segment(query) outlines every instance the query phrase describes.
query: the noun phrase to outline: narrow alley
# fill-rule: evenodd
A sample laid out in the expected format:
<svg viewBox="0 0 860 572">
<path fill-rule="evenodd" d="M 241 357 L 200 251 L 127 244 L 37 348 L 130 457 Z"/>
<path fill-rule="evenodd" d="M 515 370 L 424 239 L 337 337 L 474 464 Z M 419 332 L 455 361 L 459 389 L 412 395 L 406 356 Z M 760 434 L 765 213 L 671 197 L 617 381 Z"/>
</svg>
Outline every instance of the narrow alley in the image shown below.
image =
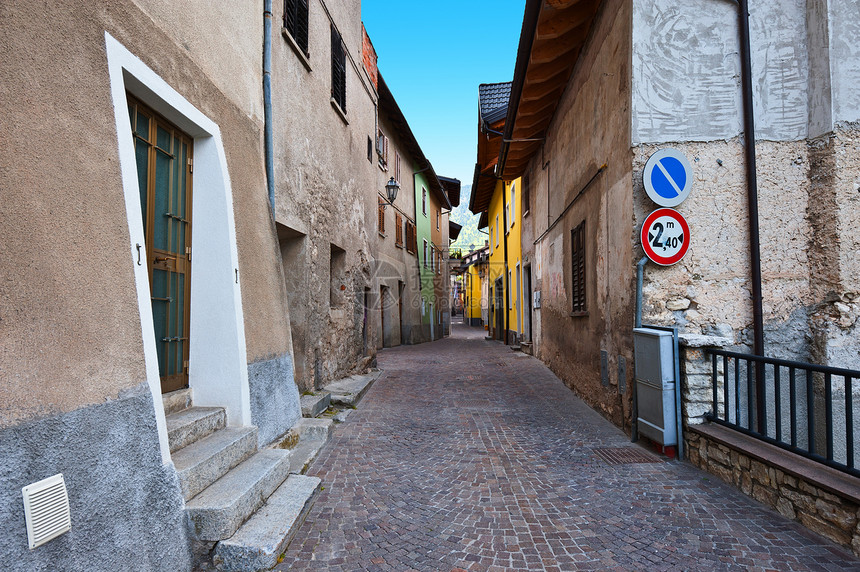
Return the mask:
<svg viewBox="0 0 860 572">
<path fill-rule="evenodd" d="M 485 331 L 454 323 L 451 337 L 433 343 L 387 349 L 378 355 L 382 375 L 320 454 L 307 473 L 322 478 L 324 488 L 276 570 L 858 570 L 860 561 L 844 549 L 817 536 L 710 475 L 686 463 L 669 461 L 631 443 L 625 434 L 582 403 L 538 360 L 483 337 Z"/>
</svg>

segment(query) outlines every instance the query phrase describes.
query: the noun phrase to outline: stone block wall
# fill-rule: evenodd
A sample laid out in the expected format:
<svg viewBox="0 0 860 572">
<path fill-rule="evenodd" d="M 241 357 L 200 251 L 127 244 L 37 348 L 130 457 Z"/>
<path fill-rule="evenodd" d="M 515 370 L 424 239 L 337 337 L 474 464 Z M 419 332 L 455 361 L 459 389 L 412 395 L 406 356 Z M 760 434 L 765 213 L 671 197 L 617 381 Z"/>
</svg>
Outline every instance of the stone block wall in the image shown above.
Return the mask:
<svg viewBox="0 0 860 572">
<path fill-rule="evenodd" d="M 708 434 L 694 429 L 685 435 L 690 462 L 697 467 L 708 472 L 737 487 L 743 492 L 777 511 L 787 518 L 798 521 L 807 528 L 837 543 L 852 549 L 855 554 L 860 555 L 860 503 L 855 495 L 844 493 L 838 494 L 831 488 L 827 491 L 817 479 L 805 477 L 781 467 L 757 459 L 756 455 L 718 441 Z"/>
</svg>

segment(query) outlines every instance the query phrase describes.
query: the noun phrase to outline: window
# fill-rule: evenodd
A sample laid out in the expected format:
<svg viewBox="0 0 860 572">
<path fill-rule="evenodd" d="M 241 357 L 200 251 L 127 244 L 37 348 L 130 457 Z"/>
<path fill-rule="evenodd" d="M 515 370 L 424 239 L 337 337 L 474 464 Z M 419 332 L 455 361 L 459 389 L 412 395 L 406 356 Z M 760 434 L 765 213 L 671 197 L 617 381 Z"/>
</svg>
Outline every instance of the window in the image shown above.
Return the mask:
<svg viewBox="0 0 860 572">
<path fill-rule="evenodd" d="M 424 216 L 427 216 L 427 193 L 426 189 L 422 187 L 422 212 Z"/>
<path fill-rule="evenodd" d="M 497 249 L 499 245 L 499 215 L 496 215 L 495 228 L 495 245 Z"/>
<path fill-rule="evenodd" d="M 284 5 L 284 27 L 297 46 L 306 57 L 309 57 L 308 44 L 309 32 L 308 19 L 309 15 L 308 0 L 285 0 Z"/>
<path fill-rule="evenodd" d="M 571 240 L 572 244 L 571 249 L 572 255 L 571 259 L 572 269 L 572 313 L 577 314 L 586 312 L 586 293 L 585 270 L 585 237 L 584 233 L 585 225 L 584 221 L 571 231 Z"/>
<path fill-rule="evenodd" d="M 331 94 L 332 100 L 340 109 L 344 113 L 346 113 L 346 55 L 343 44 L 342 37 L 333 24 L 331 26 L 331 59 L 332 81 Z"/>
<path fill-rule="evenodd" d="M 395 172 L 394 176 L 396 181 L 401 182 L 401 158 L 399 152 L 395 150 Z"/>
<path fill-rule="evenodd" d="M 428 245 L 426 240 L 423 240 L 423 264 L 426 268 L 428 265 Z"/>
<path fill-rule="evenodd" d="M 386 171 L 388 170 L 388 138 L 383 133 L 381 129 L 377 132 L 377 139 L 376 150 L 378 159 L 378 163 L 381 168 Z"/>
<path fill-rule="evenodd" d="M 489 254 L 492 255 L 493 253 L 493 246 L 492 241 L 491 239 L 489 242 Z M 489 227 L 489 235 L 492 240 L 493 233 L 493 228 L 491 224 Z"/>
<path fill-rule="evenodd" d="M 403 230 L 402 217 L 399 213 L 395 213 L 395 223 L 396 227 L 395 232 L 395 246 L 402 248 L 403 246 Z"/>
<path fill-rule="evenodd" d="M 373 160 L 373 144 L 372 140 L 370 136 L 368 136 L 367 143 L 367 157 L 368 161 L 372 162 Z"/>
<path fill-rule="evenodd" d="M 514 226 L 515 202 L 515 183 L 512 183 L 510 190 L 510 199 L 508 203 L 508 230 Z"/>
<path fill-rule="evenodd" d="M 507 303 L 508 310 L 514 309 L 512 307 L 511 284 L 512 284 L 511 275 L 510 269 L 507 274 L 506 280 L 505 291 Z"/>
<path fill-rule="evenodd" d="M 436 222 L 436 226 L 437 230 L 440 230 L 440 220 L 441 214 L 440 210 L 437 210 Z"/>
<path fill-rule="evenodd" d="M 530 211 L 530 178 L 528 172 L 523 175 L 522 182 L 522 212 L 524 218 Z"/>
<path fill-rule="evenodd" d="M 406 221 L 406 245 L 405 243 L 406 250 L 412 254 L 417 254 L 417 242 L 416 229 L 415 224 L 410 221 Z"/>
<path fill-rule="evenodd" d="M 378 198 L 378 230 L 380 235 L 384 237 L 385 235 L 385 202 Z"/>
</svg>

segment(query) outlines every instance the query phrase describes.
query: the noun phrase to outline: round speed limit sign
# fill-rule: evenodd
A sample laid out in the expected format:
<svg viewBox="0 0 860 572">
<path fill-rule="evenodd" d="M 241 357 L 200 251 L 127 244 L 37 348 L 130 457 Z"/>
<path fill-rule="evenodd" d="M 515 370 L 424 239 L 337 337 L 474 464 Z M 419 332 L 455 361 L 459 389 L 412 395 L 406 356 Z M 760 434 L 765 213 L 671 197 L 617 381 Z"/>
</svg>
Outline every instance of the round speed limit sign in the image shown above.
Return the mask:
<svg viewBox="0 0 860 572">
<path fill-rule="evenodd" d="M 690 232 L 688 223 L 680 213 L 670 208 L 661 208 L 654 211 L 648 216 L 643 224 L 640 235 L 642 245 L 646 255 L 654 262 L 664 266 L 673 265 L 682 259 L 687 252 L 690 244 Z"/>
</svg>

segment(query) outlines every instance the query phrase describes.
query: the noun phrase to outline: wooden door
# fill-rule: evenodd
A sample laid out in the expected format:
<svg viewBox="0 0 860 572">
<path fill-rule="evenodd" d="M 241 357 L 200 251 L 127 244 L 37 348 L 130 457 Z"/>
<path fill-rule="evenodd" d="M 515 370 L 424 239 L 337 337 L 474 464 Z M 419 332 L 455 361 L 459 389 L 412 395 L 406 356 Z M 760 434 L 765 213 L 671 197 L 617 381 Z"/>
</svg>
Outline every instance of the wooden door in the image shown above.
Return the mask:
<svg viewBox="0 0 860 572">
<path fill-rule="evenodd" d="M 134 99 L 129 98 L 129 111 L 135 148 L 146 249 L 158 362 L 163 394 L 188 386 L 190 314 L 192 139 Z"/>
</svg>

